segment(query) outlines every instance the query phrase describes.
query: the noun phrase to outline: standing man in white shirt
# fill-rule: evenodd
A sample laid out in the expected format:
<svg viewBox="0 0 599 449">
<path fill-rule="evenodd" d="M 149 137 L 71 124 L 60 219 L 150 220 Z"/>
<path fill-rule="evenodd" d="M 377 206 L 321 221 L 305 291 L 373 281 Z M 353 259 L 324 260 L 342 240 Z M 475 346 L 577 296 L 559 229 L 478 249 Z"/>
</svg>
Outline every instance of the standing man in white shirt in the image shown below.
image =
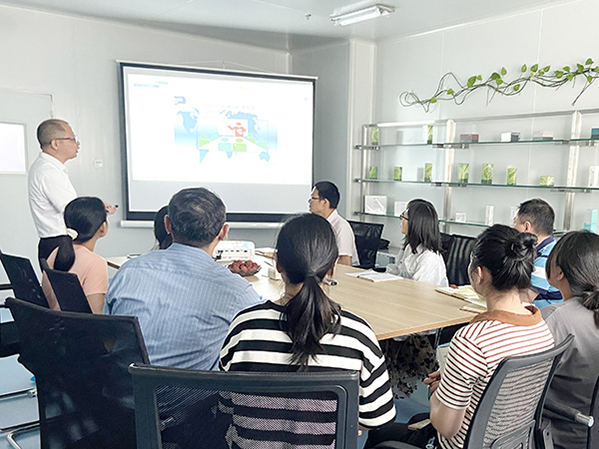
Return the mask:
<svg viewBox="0 0 599 449">
<path fill-rule="evenodd" d="M 328 181 L 322 181 L 315 184 L 309 200 L 309 211 L 323 217 L 328 220 L 335 234 L 339 253 L 338 263 L 351 266 L 360 264 L 356 247 L 354 234 L 350 225 L 345 219 L 340 216 L 336 210 L 340 199 L 340 194 L 336 185 Z"/>
<path fill-rule="evenodd" d="M 63 214 L 66 205 L 78 196 L 69 179 L 65 162 L 76 157 L 80 146 L 79 142 L 72 128 L 66 121 L 55 119 L 49 119 L 38 125 L 37 136 L 42 152 L 30 168 L 28 180 L 29 202 L 32 215 L 40 240 L 38 247 L 38 257 L 46 259 L 58 245 L 61 239 L 67 237 Z"/>
</svg>

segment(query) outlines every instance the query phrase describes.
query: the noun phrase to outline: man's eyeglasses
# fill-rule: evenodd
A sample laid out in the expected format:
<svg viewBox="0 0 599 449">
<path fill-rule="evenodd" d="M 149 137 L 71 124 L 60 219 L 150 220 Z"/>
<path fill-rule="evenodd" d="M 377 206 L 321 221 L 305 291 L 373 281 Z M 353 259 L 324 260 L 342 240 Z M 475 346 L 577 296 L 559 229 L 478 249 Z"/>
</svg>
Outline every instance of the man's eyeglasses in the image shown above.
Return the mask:
<svg viewBox="0 0 599 449">
<path fill-rule="evenodd" d="M 310 196 L 309 201 L 318 201 L 322 199 L 318 197 L 317 197 L 311 197 Z"/>
<path fill-rule="evenodd" d="M 56 138 L 52 140 L 68 140 L 73 142 L 74 143 L 78 143 L 78 139 L 75 135 L 74 137 L 70 137 Z"/>
<path fill-rule="evenodd" d="M 404 211 L 400 214 L 399 219 L 408 221 L 407 211 L 408 210 Z"/>
</svg>

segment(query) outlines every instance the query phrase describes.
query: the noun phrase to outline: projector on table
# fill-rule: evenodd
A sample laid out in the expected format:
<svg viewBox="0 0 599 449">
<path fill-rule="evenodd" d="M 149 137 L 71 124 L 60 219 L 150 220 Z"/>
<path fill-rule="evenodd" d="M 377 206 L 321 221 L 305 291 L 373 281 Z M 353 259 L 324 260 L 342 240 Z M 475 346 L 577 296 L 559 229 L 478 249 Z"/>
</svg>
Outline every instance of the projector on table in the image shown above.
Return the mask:
<svg viewBox="0 0 599 449">
<path fill-rule="evenodd" d="M 213 257 L 217 261 L 221 262 L 239 260 L 251 260 L 254 258 L 255 250 L 255 246 L 253 242 L 249 241 L 240 241 L 222 240 L 216 246 Z"/>
</svg>

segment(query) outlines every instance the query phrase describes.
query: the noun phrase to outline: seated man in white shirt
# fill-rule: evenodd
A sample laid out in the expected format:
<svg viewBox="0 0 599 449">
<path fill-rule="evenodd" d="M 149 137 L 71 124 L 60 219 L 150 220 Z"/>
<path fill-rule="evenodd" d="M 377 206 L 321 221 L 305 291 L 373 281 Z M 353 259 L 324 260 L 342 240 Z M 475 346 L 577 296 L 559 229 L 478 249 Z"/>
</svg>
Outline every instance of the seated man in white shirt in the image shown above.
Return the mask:
<svg viewBox="0 0 599 449">
<path fill-rule="evenodd" d="M 351 266 L 360 264 L 356 247 L 354 234 L 350 225 L 345 219 L 340 216 L 336 210 L 340 199 L 340 194 L 336 185 L 328 181 L 322 181 L 315 184 L 309 200 L 309 211 L 323 217 L 328 220 L 335 234 L 339 253 L 338 263 Z"/>
</svg>

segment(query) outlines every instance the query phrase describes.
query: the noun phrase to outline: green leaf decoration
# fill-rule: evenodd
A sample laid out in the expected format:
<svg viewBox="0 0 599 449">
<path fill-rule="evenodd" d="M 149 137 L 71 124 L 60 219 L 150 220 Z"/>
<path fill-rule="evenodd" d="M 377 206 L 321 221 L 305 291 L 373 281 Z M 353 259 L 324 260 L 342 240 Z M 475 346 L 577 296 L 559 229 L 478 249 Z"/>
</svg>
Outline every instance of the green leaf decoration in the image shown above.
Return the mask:
<svg viewBox="0 0 599 449">
<path fill-rule="evenodd" d="M 530 83 L 535 84 L 540 87 L 557 89 L 569 82 L 573 82 L 573 87 L 576 87 L 576 78 L 582 79 L 583 85 L 580 92 L 571 104 L 574 106 L 582 94 L 588 89 L 589 85 L 599 79 L 599 64 L 595 65 L 592 58 L 587 58 L 584 63 L 574 63 L 575 70 L 570 69 L 574 65 L 567 65 L 552 71 L 550 65 L 540 67 L 538 63 L 530 66 L 526 64 L 521 65 L 519 73 L 511 72 L 511 77 L 507 79 L 508 69 L 503 66 L 497 71 L 492 73 L 484 78 L 481 74 L 471 76 L 464 82 L 451 71 L 441 77 L 436 92 L 422 99 L 412 91 L 402 92 L 399 97 L 399 103 L 406 107 L 416 105 L 422 106 L 425 111 L 429 113 L 431 105 L 444 101 L 451 100 L 457 105 L 461 105 L 470 94 L 479 89 L 486 89 L 488 102 L 497 94 L 511 96 L 518 94 Z"/>
</svg>

